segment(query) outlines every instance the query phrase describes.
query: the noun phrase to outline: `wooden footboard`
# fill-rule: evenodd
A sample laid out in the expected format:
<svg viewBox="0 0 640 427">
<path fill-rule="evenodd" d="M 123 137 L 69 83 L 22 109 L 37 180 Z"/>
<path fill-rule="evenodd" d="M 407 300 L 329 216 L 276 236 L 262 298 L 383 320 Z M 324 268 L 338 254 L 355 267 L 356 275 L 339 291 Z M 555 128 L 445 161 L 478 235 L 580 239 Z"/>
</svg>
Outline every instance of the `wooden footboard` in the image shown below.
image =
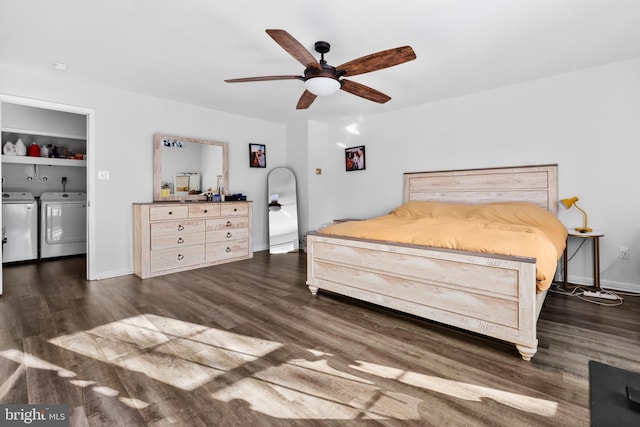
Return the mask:
<svg viewBox="0 0 640 427">
<path fill-rule="evenodd" d="M 545 294 L 536 295 L 536 259 L 476 253 L 328 236 L 312 233 L 307 236 L 307 285 L 313 294 L 322 289 L 492 337 L 515 344 L 523 359 L 530 360 L 537 350 L 536 323 Z"/>
</svg>

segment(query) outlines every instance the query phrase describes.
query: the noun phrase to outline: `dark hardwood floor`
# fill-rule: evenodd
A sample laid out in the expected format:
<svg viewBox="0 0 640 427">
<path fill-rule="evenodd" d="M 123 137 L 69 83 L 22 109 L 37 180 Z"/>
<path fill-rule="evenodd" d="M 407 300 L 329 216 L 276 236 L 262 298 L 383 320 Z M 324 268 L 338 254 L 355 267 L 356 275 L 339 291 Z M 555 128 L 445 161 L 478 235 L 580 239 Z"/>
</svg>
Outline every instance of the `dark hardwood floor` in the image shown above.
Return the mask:
<svg viewBox="0 0 640 427">
<path fill-rule="evenodd" d="M 549 294 L 538 324 L 539 351 L 530 363 L 522 360 L 512 345 L 326 293 L 313 297 L 305 286 L 306 262 L 305 253 L 270 256 L 260 251 L 250 260 L 145 280 L 130 276 L 90 282 L 85 281 L 84 257 L 4 266 L 4 295 L 0 297 L 0 403 L 70 404 L 72 426 L 328 426 L 476 426 L 586 426 L 590 424 L 588 360 L 596 360 L 640 373 L 640 298 L 628 296 L 620 307 L 599 306 L 559 294 Z"/>
</svg>

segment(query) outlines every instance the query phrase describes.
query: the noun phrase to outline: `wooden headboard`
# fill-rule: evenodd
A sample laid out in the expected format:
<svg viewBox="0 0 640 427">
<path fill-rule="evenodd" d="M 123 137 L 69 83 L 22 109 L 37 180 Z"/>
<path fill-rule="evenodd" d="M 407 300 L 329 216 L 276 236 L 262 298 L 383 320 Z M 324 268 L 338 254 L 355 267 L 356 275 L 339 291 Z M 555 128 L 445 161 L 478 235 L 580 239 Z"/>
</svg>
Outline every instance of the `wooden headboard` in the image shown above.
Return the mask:
<svg viewBox="0 0 640 427">
<path fill-rule="evenodd" d="M 428 201 L 437 201 L 455 203 L 469 203 L 473 204 L 512 201 L 528 202 L 541 206 L 557 216 L 558 202 L 557 175 L 557 165 L 538 165 L 530 166 L 476 169 L 408 173 L 404 173 L 404 202 L 419 200 Z"/>
</svg>

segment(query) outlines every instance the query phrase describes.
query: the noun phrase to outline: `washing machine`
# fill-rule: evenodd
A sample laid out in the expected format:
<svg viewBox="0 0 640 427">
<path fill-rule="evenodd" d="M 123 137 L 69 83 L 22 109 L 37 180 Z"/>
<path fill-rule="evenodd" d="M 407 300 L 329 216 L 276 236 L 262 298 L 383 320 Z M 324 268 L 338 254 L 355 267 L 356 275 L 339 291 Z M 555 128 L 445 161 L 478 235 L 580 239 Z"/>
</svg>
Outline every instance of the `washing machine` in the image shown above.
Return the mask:
<svg viewBox="0 0 640 427">
<path fill-rule="evenodd" d="M 81 254 L 86 253 L 86 193 L 50 192 L 40 194 L 40 259 L 47 258 Z"/>
<path fill-rule="evenodd" d="M 37 205 L 33 194 L 26 192 L 2 192 L 2 236 L 3 240 L 2 251 L 2 263 L 8 262 L 23 261 L 37 259 L 38 255 L 38 222 Z"/>
</svg>

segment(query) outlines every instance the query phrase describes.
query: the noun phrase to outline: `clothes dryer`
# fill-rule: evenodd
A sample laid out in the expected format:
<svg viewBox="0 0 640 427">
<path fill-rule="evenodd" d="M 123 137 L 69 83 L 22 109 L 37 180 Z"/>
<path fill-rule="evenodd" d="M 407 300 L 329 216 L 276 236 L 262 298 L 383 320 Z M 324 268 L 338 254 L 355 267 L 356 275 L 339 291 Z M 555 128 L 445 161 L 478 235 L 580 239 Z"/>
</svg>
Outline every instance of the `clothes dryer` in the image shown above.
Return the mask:
<svg viewBox="0 0 640 427">
<path fill-rule="evenodd" d="M 2 251 L 2 263 L 8 262 L 23 261 L 37 259 L 38 255 L 38 222 L 37 205 L 34 196 L 28 192 L 2 192 L 2 236 L 3 240 Z"/>
<path fill-rule="evenodd" d="M 46 192 L 40 195 L 40 258 L 46 258 L 82 254 L 86 253 L 86 193 Z"/>
</svg>

